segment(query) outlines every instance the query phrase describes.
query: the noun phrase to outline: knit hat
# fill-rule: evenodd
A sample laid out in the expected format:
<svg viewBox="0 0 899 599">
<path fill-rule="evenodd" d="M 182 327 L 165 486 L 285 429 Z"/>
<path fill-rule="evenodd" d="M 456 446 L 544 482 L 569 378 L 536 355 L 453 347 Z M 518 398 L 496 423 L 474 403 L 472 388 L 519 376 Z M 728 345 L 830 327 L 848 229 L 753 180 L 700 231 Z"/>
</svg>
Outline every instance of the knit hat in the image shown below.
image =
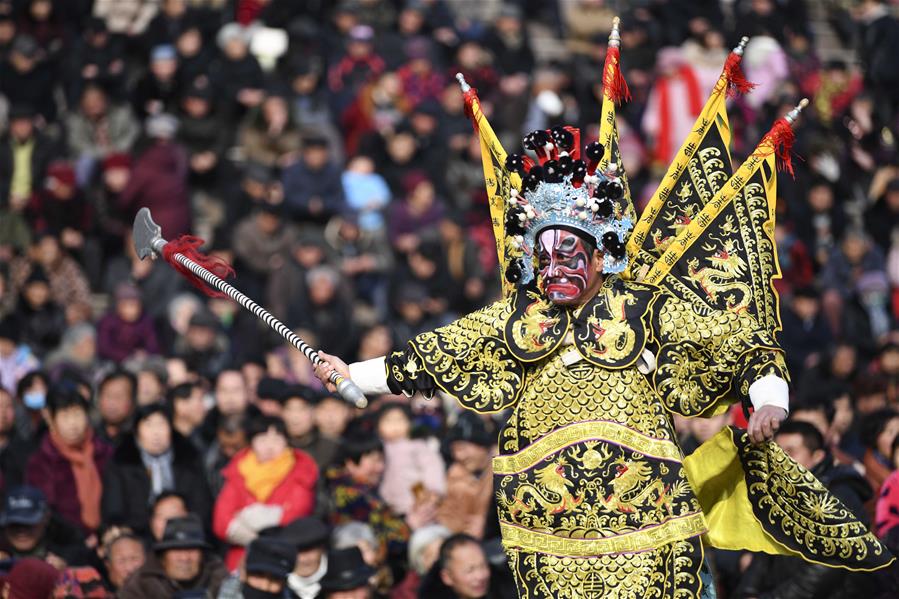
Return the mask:
<svg viewBox="0 0 899 599">
<path fill-rule="evenodd" d="M 46 178 L 46 187 L 51 188 L 57 185 L 62 185 L 73 188 L 76 184 L 76 175 L 75 170 L 71 163 L 63 160 L 53 162 L 48 166 Z"/>
<path fill-rule="evenodd" d="M 102 166 L 103 171 L 120 168 L 126 169 L 130 169 L 132 164 L 131 155 L 124 153 L 116 153 L 108 155 L 103 161 Z"/>
<path fill-rule="evenodd" d="M 42 560 L 30 557 L 17 560 L 15 564 L 5 578 L 5 582 L 9 584 L 9 599 L 46 599 L 51 596 L 61 573 L 54 567 Z"/>
<path fill-rule="evenodd" d="M 145 125 L 147 135 L 152 138 L 163 139 L 170 139 L 174 137 L 178 128 L 178 122 L 177 118 L 169 114 L 159 114 L 148 118 Z"/>
<path fill-rule="evenodd" d="M 284 578 L 293 570 L 297 552 L 293 545 L 273 537 L 259 537 L 251 542 L 246 555 L 245 568 L 246 572 L 253 574 L 260 573 L 269 574 L 279 578 Z"/>
</svg>

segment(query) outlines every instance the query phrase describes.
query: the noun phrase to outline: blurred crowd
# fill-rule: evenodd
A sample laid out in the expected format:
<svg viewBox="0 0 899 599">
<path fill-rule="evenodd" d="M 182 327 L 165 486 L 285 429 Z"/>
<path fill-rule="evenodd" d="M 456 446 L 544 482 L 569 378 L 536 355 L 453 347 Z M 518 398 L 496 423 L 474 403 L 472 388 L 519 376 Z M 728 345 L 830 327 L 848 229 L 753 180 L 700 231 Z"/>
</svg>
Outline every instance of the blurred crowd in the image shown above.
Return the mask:
<svg viewBox="0 0 899 599">
<path fill-rule="evenodd" d="M 633 99 L 618 110 L 622 158 L 637 206 L 647 202 L 740 36 L 751 35 L 742 66 L 757 89 L 729 104 L 734 162 L 740 164 L 772 122 L 805 95 L 813 100 L 797 127 L 795 177 L 779 176 L 777 227 L 783 343 L 792 375 L 792 413 L 776 441 L 816 475 L 894 549 L 899 549 L 899 41 L 896 3 L 867 0 L 333 0 L 0 0 L 0 511 L 0 569 L 9 597 L 246 597 L 513 597 L 493 506 L 490 461 L 501 419 L 461 413 L 450 401 L 381 397 L 359 412 L 322 388 L 304 357 L 230 299 L 206 298 L 164 263 L 138 260 L 129 234 L 136 210 L 147 206 L 169 240 L 190 232 L 205 240 L 203 250 L 235 265 L 236 285 L 312 344 L 349 362 L 384 355 L 418 333 L 439 326 L 498 297 L 499 279 L 479 148 L 453 74 L 463 72 L 508 151 L 517 151 L 523 133 L 564 123 L 581 127 L 585 142 L 598 136 L 602 65 L 612 18 L 622 16 L 621 62 Z M 770 556 L 715 551 L 709 559 L 721 597 L 856 597 L 865 576 Z M 677 423 L 686 452 L 742 416 L 737 413 Z"/>
</svg>

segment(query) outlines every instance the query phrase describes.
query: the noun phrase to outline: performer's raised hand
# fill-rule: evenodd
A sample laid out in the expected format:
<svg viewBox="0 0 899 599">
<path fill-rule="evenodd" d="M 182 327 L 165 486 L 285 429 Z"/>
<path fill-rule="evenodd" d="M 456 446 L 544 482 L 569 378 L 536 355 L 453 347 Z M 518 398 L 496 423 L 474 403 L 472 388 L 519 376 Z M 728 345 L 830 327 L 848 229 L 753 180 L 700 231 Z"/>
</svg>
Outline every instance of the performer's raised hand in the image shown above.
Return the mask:
<svg viewBox="0 0 899 599">
<path fill-rule="evenodd" d="M 350 379 L 349 368 L 346 363 L 339 358 L 335 356 L 319 351 L 319 355 L 322 361 L 314 367 L 314 374 L 326 387 L 331 393 L 336 392 L 336 387 L 329 379 L 331 373 L 335 371 L 345 379 Z"/>
<path fill-rule="evenodd" d="M 780 425 L 787 417 L 787 412 L 782 408 L 771 405 L 765 405 L 754 412 L 750 417 L 748 424 L 748 433 L 752 442 L 757 444 L 773 438 Z"/>
</svg>

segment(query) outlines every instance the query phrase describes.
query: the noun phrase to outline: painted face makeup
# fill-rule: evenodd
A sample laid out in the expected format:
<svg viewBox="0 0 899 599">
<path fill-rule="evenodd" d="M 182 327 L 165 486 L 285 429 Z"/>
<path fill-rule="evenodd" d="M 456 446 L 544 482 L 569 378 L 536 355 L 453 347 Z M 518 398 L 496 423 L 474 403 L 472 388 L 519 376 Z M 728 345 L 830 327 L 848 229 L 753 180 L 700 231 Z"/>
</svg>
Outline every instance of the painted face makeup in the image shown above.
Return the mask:
<svg viewBox="0 0 899 599">
<path fill-rule="evenodd" d="M 566 305 L 576 303 L 598 274 L 590 269 L 591 253 L 583 239 L 569 231 L 561 229 L 547 229 L 538 236 L 539 243 L 538 250 L 539 270 L 543 281 L 544 291 L 548 299 L 557 304 Z"/>
</svg>

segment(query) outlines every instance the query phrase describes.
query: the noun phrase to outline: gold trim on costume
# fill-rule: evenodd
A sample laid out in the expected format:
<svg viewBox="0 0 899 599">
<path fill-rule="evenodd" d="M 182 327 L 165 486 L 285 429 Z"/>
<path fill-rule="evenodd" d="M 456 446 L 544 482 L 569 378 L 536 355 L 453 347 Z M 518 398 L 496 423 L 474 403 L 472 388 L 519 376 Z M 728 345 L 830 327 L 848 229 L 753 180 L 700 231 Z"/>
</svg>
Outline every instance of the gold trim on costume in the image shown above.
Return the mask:
<svg viewBox="0 0 899 599">
<path fill-rule="evenodd" d="M 583 421 L 558 428 L 516 453 L 507 455 L 500 455 L 493 458 L 493 469 L 495 475 L 515 474 L 536 465 L 547 456 L 577 442 L 595 440 L 601 440 L 611 442 L 649 457 L 680 462 L 683 454 L 673 441 L 649 437 L 619 423 L 608 421 Z"/>
<path fill-rule="evenodd" d="M 608 554 L 654 550 L 670 543 L 706 533 L 706 523 L 702 512 L 695 512 L 684 516 L 670 519 L 656 526 L 605 538 L 585 539 L 566 538 L 527 529 L 505 522 L 500 522 L 503 546 L 509 549 L 518 549 L 556 555 L 574 557 L 584 557 Z"/>
</svg>

